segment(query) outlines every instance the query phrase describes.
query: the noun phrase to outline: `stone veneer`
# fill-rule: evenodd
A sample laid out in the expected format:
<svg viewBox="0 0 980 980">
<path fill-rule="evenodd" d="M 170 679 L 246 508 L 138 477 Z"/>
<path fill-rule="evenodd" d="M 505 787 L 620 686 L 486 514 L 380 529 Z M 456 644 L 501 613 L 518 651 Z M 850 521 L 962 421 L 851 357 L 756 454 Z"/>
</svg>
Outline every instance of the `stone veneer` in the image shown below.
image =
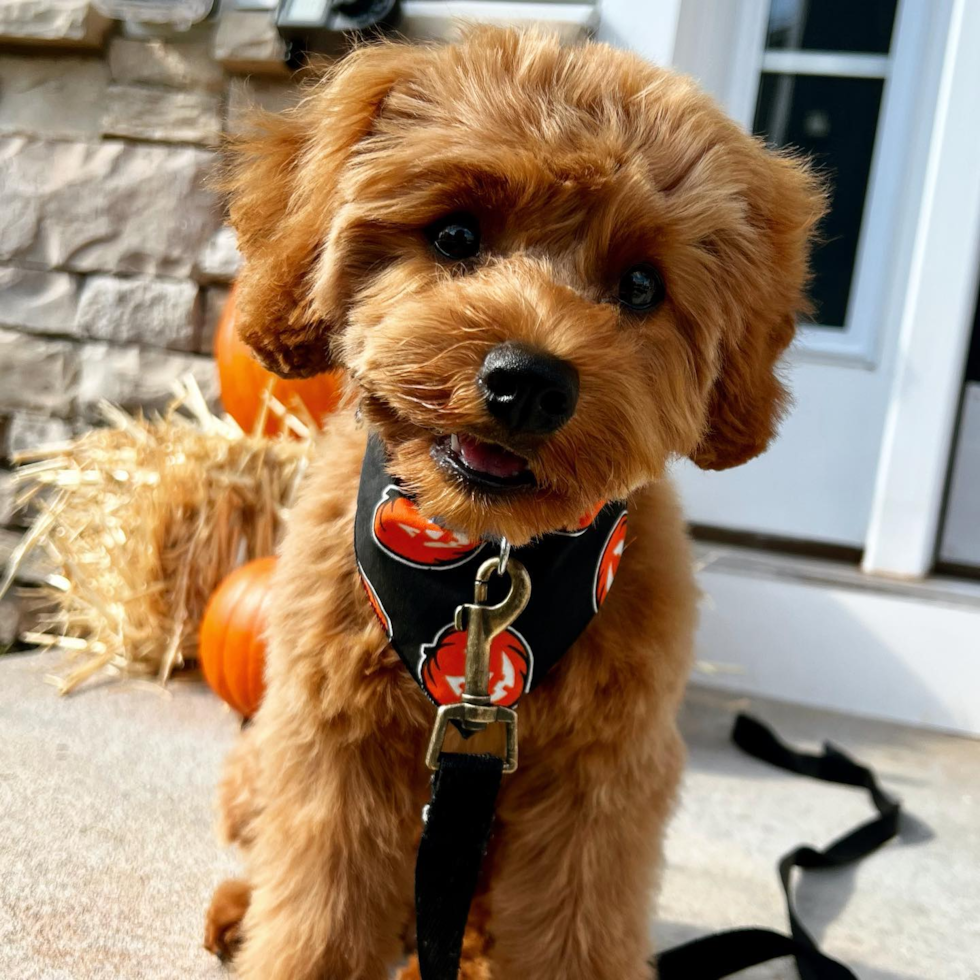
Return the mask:
<svg viewBox="0 0 980 980">
<path fill-rule="evenodd" d="M 67 438 L 96 421 L 98 403 L 104 397 L 130 408 L 163 406 L 176 376 L 192 370 L 208 397 L 216 397 L 215 371 L 209 356 L 212 332 L 239 262 L 233 235 L 222 223 L 222 205 L 204 184 L 222 133 L 238 125 L 249 102 L 276 109 L 287 105 L 295 91 L 282 61 L 282 46 L 267 13 L 234 11 L 182 33 L 152 40 L 126 36 L 122 26 L 99 15 L 88 0 L 1 0 L 0 5 L 0 568 L 17 540 L 21 518 L 13 513 L 9 469 L 12 452 Z M 30 603 L 17 593 L 0 602 L 0 651 L 29 624 Z M 36 582 L 33 569 L 24 578 Z"/>
</svg>

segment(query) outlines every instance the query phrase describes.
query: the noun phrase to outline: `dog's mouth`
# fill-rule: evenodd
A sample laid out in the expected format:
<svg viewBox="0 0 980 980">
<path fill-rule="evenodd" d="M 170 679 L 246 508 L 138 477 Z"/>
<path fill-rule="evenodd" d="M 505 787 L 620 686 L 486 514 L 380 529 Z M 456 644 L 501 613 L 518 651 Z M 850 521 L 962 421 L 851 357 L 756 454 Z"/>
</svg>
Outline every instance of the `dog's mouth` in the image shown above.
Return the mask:
<svg viewBox="0 0 980 980">
<path fill-rule="evenodd" d="M 534 488 L 536 484 L 535 478 L 529 467 L 527 459 L 500 445 L 483 441 L 467 433 L 455 433 L 438 439 L 432 447 L 432 455 L 437 464 L 465 484 L 490 492 L 512 492 Z"/>
</svg>

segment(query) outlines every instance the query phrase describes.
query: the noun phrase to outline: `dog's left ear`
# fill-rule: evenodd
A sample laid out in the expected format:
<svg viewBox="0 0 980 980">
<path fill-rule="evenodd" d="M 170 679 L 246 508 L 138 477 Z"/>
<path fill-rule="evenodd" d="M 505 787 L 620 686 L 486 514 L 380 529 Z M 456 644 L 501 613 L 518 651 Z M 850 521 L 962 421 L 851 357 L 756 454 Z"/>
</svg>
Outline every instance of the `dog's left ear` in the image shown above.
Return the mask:
<svg viewBox="0 0 980 980">
<path fill-rule="evenodd" d="M 278 115 L 256 114 L 247 133 L 228 141 L 227 168 L 219 184 L 230 194 L 230 218 L 244 259 L 236 287 L 236 320 L 239 333 L 267 368 L 283 376 L 303 377 L 321 372 L 332 366 L 331 343 L 345 316 L 345 298 L 335 290 L 314 290 L 316 264 L 328 250 L 332 219 L 341 204 L 339 188 L 346 165 L 359 143 L 369 135 L 375 118 L 396 81 L 408 76 L 424 55 L 419 48 L 390 42 L 364 45 L 346 57 L 294 107 Z"/>
<path fill-rule="evenodd" d="M 810 309 L 804 292 L 809 280 L 809 252 L 815 228 L 826 208 L 824 185 L 804 161 L 762 148 L 755 140 L 746 168 L 746 219 L 751 232 L 742 240 L 750 243 L 742 255 L 746 276 L 733 286 L 735 304 L 742 312 L 741 323 L 729 324 L 721 349 L 720 371 L 711 392 L 705 435 L 690 458 L 702 469 L 719 470 L 737 466 L 762 453 L 773 437 L 790 398 L 777 373 L 777 362 L 793 338 L 797 317 Z"/>
</svg>

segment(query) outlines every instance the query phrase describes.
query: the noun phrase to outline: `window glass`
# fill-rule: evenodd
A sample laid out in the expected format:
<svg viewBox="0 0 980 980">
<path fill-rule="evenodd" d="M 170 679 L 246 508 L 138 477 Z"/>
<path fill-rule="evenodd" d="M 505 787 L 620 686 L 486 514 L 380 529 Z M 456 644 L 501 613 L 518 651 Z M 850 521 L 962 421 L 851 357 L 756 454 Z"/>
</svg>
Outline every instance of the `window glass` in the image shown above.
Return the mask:
<svg viewBox="0 0 980 980">
<path fill-rule="evenodd" d="M 889 50 L 897 4 L 897 0 L 771 0 L 767 37 L 767 48 L 774 49 L 838 51 L 886 54 Z"/>
<path fill-rule="evenodd" d="M 814 279 L 811 289 L 817 323 L 831 327 L 844 327 L 878 121 L 883 84 L 882 79 L 800 75 L 763 72 L 754 123 L 755 132 L 776 145 L 795 147 L 811 157 L 819 170 L 827 175 L 831 194 L 830 211 L 821 226 L 822 243 L 813 255 Z"/>
</svg>

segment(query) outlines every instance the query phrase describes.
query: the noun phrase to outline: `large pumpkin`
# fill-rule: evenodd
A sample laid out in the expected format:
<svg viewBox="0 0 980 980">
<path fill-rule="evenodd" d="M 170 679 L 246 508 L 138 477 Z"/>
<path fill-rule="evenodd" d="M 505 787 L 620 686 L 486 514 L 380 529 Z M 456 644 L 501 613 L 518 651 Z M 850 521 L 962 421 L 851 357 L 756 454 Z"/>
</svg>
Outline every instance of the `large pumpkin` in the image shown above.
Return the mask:
<svg viewBox="0 0 980 980">
<path fill-rule="evenodd" d="M 210 598 L 201 623 L 199 638 L 199 659 L 206 681 L 219 696 L 245 717 L 251 717 L 257 709 L 264 693 L 265 629 L 269 599 L 269 582 L 275 566 L 275 557 L 266 557 L 251 561 L 235 570 L 223 579 Z"/>
<path fill-rule="evenodd" d="M 238 336 L 235 321 L 235 292 L 233 288 L 224 307 L 214 338 L 214 353 L 218 368 L 222 402 L 225 409 L 247 433 L 252 433 L 262 407 L 264 391 L 271 385 L 271 394 L 290 410 L 298 397 L 318 425 L 322 425 L 323 418 L 335 409 L 340 397 L 341 372 L 332 371 L 304 379 L 282 379 L 268 371 L 255 359 L 249 348 Z M 269 412 L 264 427 L 265 435 L 277 435 L 283 429 L 279 417 Z"/>
</svg>

